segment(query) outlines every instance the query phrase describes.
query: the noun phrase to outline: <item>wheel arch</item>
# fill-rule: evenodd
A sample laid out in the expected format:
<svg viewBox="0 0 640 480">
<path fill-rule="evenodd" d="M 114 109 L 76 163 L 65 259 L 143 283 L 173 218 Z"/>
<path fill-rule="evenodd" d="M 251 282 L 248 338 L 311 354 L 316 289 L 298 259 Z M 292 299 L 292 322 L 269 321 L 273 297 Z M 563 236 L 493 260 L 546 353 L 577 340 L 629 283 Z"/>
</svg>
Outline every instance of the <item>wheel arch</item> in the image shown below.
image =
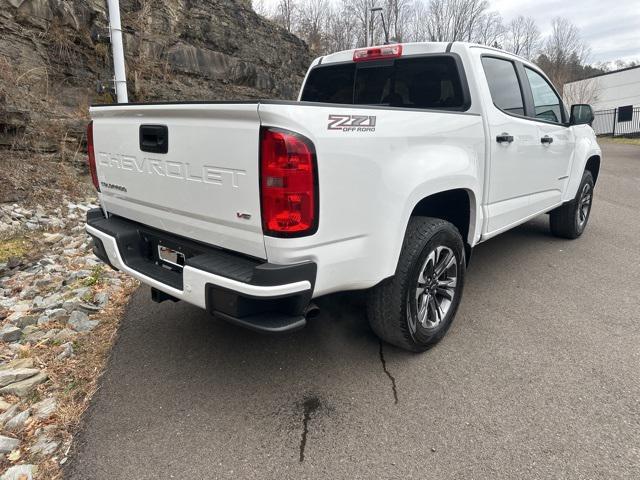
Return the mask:
<svg viewBox="0 0 640 480">
<path fill-rule="evenodd" d="M 597 181 L 599 173 L 601 160 L 600 155 L 591 155 L 587 160 L 585 166 L 585 170 L 590 171 L 593 177 L 594 185 Z"/>
<path fill-rule="evenodd" d="M 587 134 L 584 130 L 575 127 L 576 141 L 574 150 L 573 159 L 569 173 L 569 178 L 562 197 L 563 202 L 572 201 L 576 194 L 584 172 L 588 170 L 592 173 L 595 183 L 599 175 L 602 156 L 602 152 L 593 133 Z"/>
<path fill-rule="evenodd" d="M 414 206 L 409 217 L 424 216 L 438 218 L 445 220 L 451 223 L 458 229 L 464 242 L 467 261 L 470 257 L 473 244 L 476 232 L 476 198 L 475 194 L 471 189 L 465 188 L 454 188 L 433 193 L 419 200 Z"/>
</svg>

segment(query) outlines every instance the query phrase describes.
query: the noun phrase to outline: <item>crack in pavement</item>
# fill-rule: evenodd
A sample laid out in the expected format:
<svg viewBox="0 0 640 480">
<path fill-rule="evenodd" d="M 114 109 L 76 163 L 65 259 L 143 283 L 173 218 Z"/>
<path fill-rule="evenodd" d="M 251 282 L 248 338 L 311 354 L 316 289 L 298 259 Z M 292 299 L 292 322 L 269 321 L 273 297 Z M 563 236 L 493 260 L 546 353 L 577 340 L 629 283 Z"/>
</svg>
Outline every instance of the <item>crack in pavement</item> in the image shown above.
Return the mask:
<svg viewBox="0 0 640 480">
<path fill-rule="evenodd" d="M 396 384 L 396 381 L 394 377 L 387 368 L 383 350 L 383 344 L 382 340 L 379 340 L 379 354 L 382 366 L 384 372 L 390 380 L 392 385 L 392 390 L 394 398 L 394 403 L 398 405 L 398 396 Z"/>
<path fill-rule="evenodd" d="M 320 407 L 321 403 L 318 397 L 314 396 L 306 397 L 303 403 L 303 429 L 299 449 L 299 461 L 303 463 L 305 456 L 305 451 L 307 440 L 309 422 L 311 418 L 312 413 L 316 412 Z"/>
</svg>

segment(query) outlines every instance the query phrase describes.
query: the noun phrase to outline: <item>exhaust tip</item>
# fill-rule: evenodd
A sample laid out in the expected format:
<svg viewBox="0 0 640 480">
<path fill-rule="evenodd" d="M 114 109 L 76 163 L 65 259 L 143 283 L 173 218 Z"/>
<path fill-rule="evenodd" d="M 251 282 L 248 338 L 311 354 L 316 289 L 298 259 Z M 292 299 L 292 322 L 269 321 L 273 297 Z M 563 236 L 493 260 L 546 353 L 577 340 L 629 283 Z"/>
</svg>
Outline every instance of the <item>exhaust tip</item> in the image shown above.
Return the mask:
<svg viewBox="0 0 640 480">
<path fill-rule="evenodd" d="M 304 315 L 306 319 L 311 319 L 315 318 L 320 315 L 320 310 L 318 306 L 314 303 L 310 303 L 305 310 Z"/>
</svg>

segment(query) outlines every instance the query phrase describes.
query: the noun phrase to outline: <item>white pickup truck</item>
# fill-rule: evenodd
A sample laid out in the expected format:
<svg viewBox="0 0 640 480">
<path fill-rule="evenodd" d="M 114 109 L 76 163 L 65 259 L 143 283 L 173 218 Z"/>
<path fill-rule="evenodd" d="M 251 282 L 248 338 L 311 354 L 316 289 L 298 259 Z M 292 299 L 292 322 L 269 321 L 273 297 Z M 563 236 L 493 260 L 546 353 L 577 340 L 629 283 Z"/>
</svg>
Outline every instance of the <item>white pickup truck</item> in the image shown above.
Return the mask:
<svg viewBox="0 0 640 480">
<path fill-rule="evenodd" d="M 151 286 L 153 300 L 185 300 L 231 322 L 258 330 L 276 332 L 300 329 L 314 308 L 312 299 L 338 291 L 368 289 L 367 315 L 374 332 L 387 342 L 412 351 L 423 351 L 438 341 L 450 326 L 461 299 L 467 263 L 474 246 L 540 214 L 549 213 L 552 233 L 565 238 L 579 238 L 587 225 L 602 154 L 590 125 L 594 115 L 588 105 L 573 105 L 569 116 L 553 85 L 535 65 L 510 53 L 480 45 L 454 42 L 386 45 L 340 52 L 315 59 L 307 73 L 298 101 L 260 101 L 93 105 L 88 133 L 89 165 L 102 208 L 88 213 L 87 232 L 93 237 L 95 254 L 105 262 Z"/>
</svg>

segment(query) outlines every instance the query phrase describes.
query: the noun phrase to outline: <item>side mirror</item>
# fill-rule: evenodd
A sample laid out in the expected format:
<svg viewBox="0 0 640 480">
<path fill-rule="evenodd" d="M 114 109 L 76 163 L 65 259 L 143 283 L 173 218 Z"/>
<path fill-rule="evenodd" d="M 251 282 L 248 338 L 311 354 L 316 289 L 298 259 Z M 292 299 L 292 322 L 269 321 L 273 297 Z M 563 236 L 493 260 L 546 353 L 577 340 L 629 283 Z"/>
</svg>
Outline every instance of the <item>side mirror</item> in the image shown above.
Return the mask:
<svg viewBox="0 0 640 480">
<path fill-rule="evenodd" d="M 575 104 L 571 106 L 570 120 L 569 121 L 570 125 L 576 125 L 587 124 L 591 125 L 594 119 L 593 111 L 590 105 L 586 104 Z"/>
</svg>

